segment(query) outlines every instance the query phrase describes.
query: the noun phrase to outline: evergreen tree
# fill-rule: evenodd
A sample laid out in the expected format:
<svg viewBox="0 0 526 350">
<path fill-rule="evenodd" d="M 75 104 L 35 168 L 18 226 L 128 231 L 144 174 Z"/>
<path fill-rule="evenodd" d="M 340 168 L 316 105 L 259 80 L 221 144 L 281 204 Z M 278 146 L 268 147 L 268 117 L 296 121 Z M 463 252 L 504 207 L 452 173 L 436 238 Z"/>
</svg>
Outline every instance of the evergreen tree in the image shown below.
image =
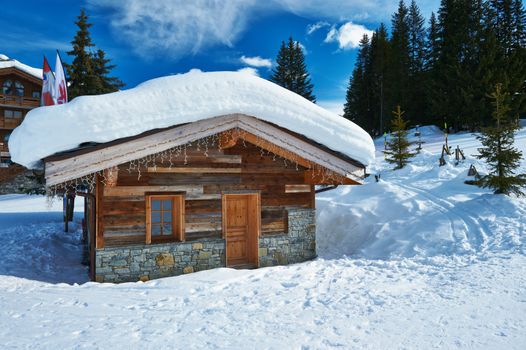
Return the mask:
<svg viewBox="0 0 526 350">
<path fill-rule="evenodd" d="M 373 33 L 367 58 L 365 71 L 367 87 L 369 94 L 369 101 L 370 103 L 367 116 L 370 121 L 371 129 L 371 135 L 375 136 L 383 134 L 387 127 L 387 123 L 390 119 L 390 115 L 385 111 L 389 110 L 387 102 L 389 99 L 389 90 L 387 90 L 386 81 L 389 75 L 391 50 L 386 27 L 382 22 L 378 29 Z"/>
<path fill-rule="evenodd" d="M 440 47 L 439 38 L 438 25 L 435 14 L 436 13 L 432 12 L 430 18 L 429 25 L 427 33 L 425 55 L 425 69 L 427 72 L 432 71 L 435 67 L 440 55 Z"/>
<path fill-rule="evenodd" d="M 503 90 L 510 92 L 510 98 L 509 105 L 512 113 L 519 113 L 523 112 L 526 106 L 526 89 L 525 85 L 526 77 L 526 15 L 521 0 L 489 0 L 488 5 L 486 19 L 488 29 L 493 31 L 498 44 L 499 54 L 502 58 L 501 64 L 497 66 L 499 70 L 500 80 L 503 86 Z"/>
<path fill-rule="evenodd" d="M 408 17 L 408 24 L 409 40 L 408 45 L 410 60 L 410 71 L 413 76 L 419 74 L 424 70 L 425 56 L 425 46 L 426 32 L 424 26 L 425 21 L 415 0 L 412 0 L 409 10 Z"/>
<path fill-rule="evenodd" d="M 83 8 L 75 23 L 79 28 L 72 42 L 73 49 L 66 54 L 73 56 L 73 60 L 71 64 L 64 64 L 68 75 L 68 94 L 71 99 L 78 96 L 85 95 L 94 95 L 116 91 L 125 85 L 117 78 L 109 76 L 110 71 L 116 66 L 108 64 L 111 60 L 107 58 L 104 51 L 99 49 L 94 54 L 92 50 L 95 46 L 91 38 L 89 28 L 93 25 L 88 22 L 88 17 Z"/>
<path fill-rule="evenodd" d="M 409 163 L 409 159 L 415 156 L 417 154 L 408 149 L 414 143 L 407 140 L 408 133 L 407 129 L 408 121 L 404 120 L 403 116 L 404 112 L 401 110 L 399 104 L 393 112 L 394 117 L 391 121 L 392 131 L 390 139 L 386 144 L 387 150 L 383 151 L 386 155 L 386 161 L 392 164 L 395 164 L 395 169 L 400 169 Z"/>
<path fill-rule="evenodd" d="M 492 103 L 494 108 L 493 117 L 495 125 L 490 127 L 484 128 L 482 135 L 477 137 L 481 142 L 483 147 L 478 149 L 479 153 L 478 158 L 486 161 L 491 170 L 489 174 L 481 178 L 480 182 L 480 186 L 493 189 L 496 193 L 509 195 L 511 194 L 520 195 L 524 195 L 520 188 L 526 186 L 526 174 L 515 175 L 515 170 L 519 167 L 522 154 L 518 149 L 514 147 L 514 137 L 516 132 L 519 128 L 517 118 L 512 116 L 510 112 L 511 110 L 508 104 L 509 94 L 502 92 L 502 84 L 497 84 L 495 90 L 491 95 Z"/>
<path fill-rule="evenodd" d="M 526 48 L 526 14 L 523 5 L 522 0 L 513 0 L 512 9 L 512 28 L 514 28 L 512 35 L 512 43 L 513 47 L 518 48 Z"/>
<path fill-rule="evenodd" d="M 104 50 L 98 49 L 93 59 L 94 71 L 95 75 L 100 79 L 101 87 L 100 93 L 105 93 L 118 91 L 120 88 L 124 87 L 124 83 L 120 80 L 118 78 L 109 76 L 110 71 L 116 66 L 111 64 L 110 65 L 111 60 L 106 58 Z"/>
<path fill-rule="evenodd" d="M 425 47 L 426 31 L 424 27 L 425 20 L 421 14 L 419 8 L 414 0 L 412 0 L 408 13 L 409 45 L 408 44 L 410 61 L 409 66 L 409 72 L 408 97 L 411 102 L 406 111 L 414 123 L 421 124 L 425 122 L 426 96 L 424 87 L 425 85 L 425 58 L 426 54 Z"/>
<path fill-rule="evenodd" d="M 270 80 L 279 85 L 298 94 L 315 103 L 316 99 L 313 93 L 313 84 L 312 84 L 306 67 L 305 58 L 299 43 L 294 41 L 292 37 L 290 37 L 288 43 L 282 42 L 281 46 L 276 59 L 277 66 L 274 70 Z"/>
<path fill-rule="evenodd" d="M 389 74 L 387 88 L 389 92 L 389 99 L 388 104 L 389 108 L 393 108 L 397 105 L 410 105 L 410 94 L 409 90 L 410 82 L 409 78 L 411 61 L 409 49 L 409 19 L 408 15 L 409 11 L 403 0 L 400 0 L 397 12 L 392 16 L 391 54 Z"/>
<path fill-rule="evenodd" d="M 368 82 L 365 71 L 370 49 L 370 43 L 368 35 L 365 33 L 360 42 L 359 49 L 353 72 L 351 76 L 346 94 L 346 101 L 344 107 L 344 117 L 349 120 L 354 122 L 365 130 L 370 133 L 374 133 L 374 127 L 372 119 L 369 116 L 369 95 Z"/>
<path fill-rule="evenodd" d="M 72 42 L 71 42 L 73 49 L 66 54 L 74 57 L 71 64 L 65 64 L 66 69 L 69 77 L 68 82 L 69 82 L 68 93 L 70 99 L 80 95 L 90 95 L 97 94 L 102 88 L 99 80 L 96 76 L 93 69 L 92 56 L 89 50 L 94 46 L 90 36 L 89 29 L 93 24 L 88 23 L 88 17 L 83 8 L 75 23 L 79 28 Z"/>
</svg>

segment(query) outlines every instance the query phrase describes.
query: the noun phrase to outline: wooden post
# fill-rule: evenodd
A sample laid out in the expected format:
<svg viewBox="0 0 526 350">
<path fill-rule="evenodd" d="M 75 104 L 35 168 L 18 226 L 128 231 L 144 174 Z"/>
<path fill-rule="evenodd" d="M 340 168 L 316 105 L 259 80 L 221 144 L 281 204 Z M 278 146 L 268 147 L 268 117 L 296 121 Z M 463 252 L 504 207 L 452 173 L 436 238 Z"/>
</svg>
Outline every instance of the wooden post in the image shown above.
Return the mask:
<svg viewBox="0 0 526 350">
<path fill-rule="evenodd" d="M 96 177 L 96 235 L 96 249 L 104 248 L 103 224 L 102 221 L 102 207 L 104 192 L 104 185 L 99 174 L 97 174 Z"/>
</svg>

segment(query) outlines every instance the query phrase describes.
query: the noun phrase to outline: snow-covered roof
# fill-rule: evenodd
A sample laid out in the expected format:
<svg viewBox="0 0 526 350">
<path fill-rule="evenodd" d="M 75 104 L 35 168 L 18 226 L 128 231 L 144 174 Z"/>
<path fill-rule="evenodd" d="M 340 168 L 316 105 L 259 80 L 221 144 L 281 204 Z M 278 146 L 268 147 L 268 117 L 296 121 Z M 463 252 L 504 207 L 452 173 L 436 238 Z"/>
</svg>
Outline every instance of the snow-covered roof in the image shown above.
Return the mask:
<svg viewBox="0 0 526 350">
<path fill-rule="evenodd" d="M 5 68 L 9 68 L 13 67 L 25 72 L 39 79 L 42 79 L 42 69 L 35 68 L 22 63 L 14 59 L 11 59 L 7 56 L 3 54 L 0 54 L 0 69 Z"/>
<path fill-rule="evenodd" d="M 204 72 L 193 70 L 188 73 L 154 79 L 143 83 L 132 89 L 103 95 L 79 97 L 67 104 L 36 108 L 29 112 L 21 125 L 15 129 L 8 141 L 12 160 L 29 168 L 35 167 L 40 160 L 55 153 L 75 148 L 85 142 L 106 142 L 125 137 L 137 135 L 148 130 L 193 122 L 218 116 L 239 113 L 255 117 L 303 135 L 335 151 L 340 152 L 365 165 L 369 165 L 374 158 L 374 145 L 370 136 L 361 128 L 346 119 L 324 109 L 296 94 L 262 78 L 237 72 Z"/>
</svg>

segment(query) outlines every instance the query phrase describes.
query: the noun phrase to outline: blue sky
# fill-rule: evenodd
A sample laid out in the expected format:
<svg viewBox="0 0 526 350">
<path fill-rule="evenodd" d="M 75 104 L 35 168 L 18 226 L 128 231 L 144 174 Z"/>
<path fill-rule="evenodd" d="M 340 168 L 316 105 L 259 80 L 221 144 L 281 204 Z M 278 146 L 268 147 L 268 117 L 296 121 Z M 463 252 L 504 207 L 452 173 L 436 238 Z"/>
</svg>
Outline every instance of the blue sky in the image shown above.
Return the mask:
<svg viewBox="0 0 526 350">
<path fill-rule="evenodd" d="M 383 21 L 389 26 L 392 13 L 396 10 L 398 1 L 376 0 L 223 0 L 186 1 L 182 0 L 70 0 L 26 0 L 4 2 L 0 14 L 0 25 L 3 29 L 0 38 L 0 52 L 32 66 L 41 67 L 44 54 L 54 63 L 54 52 L 57 48 L 66 62 L 71 58 L 65 54 L 76 31 L 74 23 L 81 7 L 86 9 L 93 24 L 91 31 L 94 43 L 104 50 L 117 66 L 113 73 L 126 83 L 128 89 L 148 79 L 187 71 L 195 67 L 205 71 L 226 70 L 244 70 L 268 79 L 281 41 L 292 35 L 303 47 L 317 98 L 320 104 L 330 109 L 339 110 L 344 100 L 346 86 L 354 64 L 357 42 L 364 32 L 374 29 Z M 416 0 L 426 18 L 438 8 L 439 0 Z"/>
</svg>

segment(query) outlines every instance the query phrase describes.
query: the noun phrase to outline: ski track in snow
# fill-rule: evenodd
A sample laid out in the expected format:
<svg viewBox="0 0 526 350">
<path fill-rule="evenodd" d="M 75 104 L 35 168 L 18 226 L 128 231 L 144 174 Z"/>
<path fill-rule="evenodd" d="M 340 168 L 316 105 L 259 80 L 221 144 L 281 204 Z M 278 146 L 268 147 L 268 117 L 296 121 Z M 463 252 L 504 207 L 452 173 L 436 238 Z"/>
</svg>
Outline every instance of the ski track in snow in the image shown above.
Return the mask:
<svg viewBox="0 0 526 350">
<path fill-rule="evenodd" d="M 252 270 L 219 269 L 142 283 L 100 284 L 86 281 L 86 269 L 81 263 L 80 223 L 72 225 L 72 233 L 62 233 L 61 202 L 48 207 L 41 196 L 0 196 L 0 348 L 60 349 L 64 348 L 253 349 L 526 349 L 526 219 L 526 200 L 492 195 L 488 191 L 462 184 L 470 163 L 484 172 L 484 165 L 471 157 L 478 145 L 469 134 L 450 136 L 450 145 L 460 144 L 469 158 L 457 166 L 437 167 L 441 134 L 428 132 L 423 152 L 408 169 L 392 172 L 377 152 L 379 159 L 370 172 L 383 175 L 379 184 L 369 177 L 365 186 L 347 187 L 324 193 L 317 199 L 319 259 L 301 264 Z M 517 139 L 526 150 L 526 132 L 523 128 Z M 383 146 L 377 141 L 378 151 Z"/>
</svg>

